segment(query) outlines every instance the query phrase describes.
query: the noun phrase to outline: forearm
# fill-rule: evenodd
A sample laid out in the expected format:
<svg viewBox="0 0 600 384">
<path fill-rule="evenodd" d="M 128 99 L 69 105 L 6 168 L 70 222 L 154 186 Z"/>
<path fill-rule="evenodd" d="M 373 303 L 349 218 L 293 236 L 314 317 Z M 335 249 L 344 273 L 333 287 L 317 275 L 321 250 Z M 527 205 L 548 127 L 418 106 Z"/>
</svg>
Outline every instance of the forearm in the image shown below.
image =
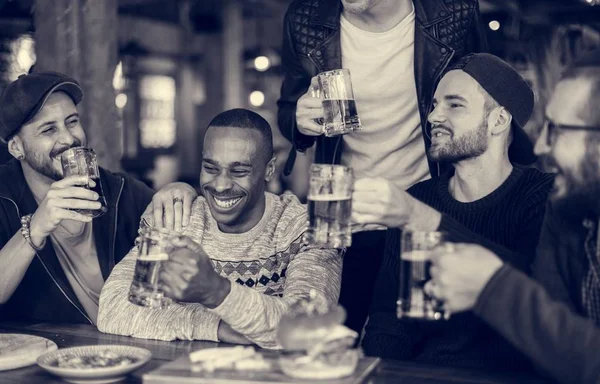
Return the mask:
<svg viewBox="0 0 600 384">
<path fill-rule="evenodd" d="M 28 268 L 36 254 L 34 250 L 27 242 L 19 230 L 0 250 L 0 304 L 6 303 L 10 298 L 22 280 Z"/>
<path fill-rule="evenodd" d="M 589 320 L 572 313 L 564 304 L 553 300 L 538 283 L 506 264 L 494 275 L 481 294 L 473 311 L 508 340 L 528 355 L 531 360 L 554 378 L 564 383 L 596 383 L 600 375 L 600 356 L 594 352 L 600 343 L 600 330 Z"/>
<path fill-rule="evenodd" d="M 185 304 L 173 303 L 166 308 L 156 309 L 138 306 L 129 302 L 128 297 L 135 265 L 136 254 L 132 252 L 114 268 L 101 293 L 98 321 L 98 329 L 102 332 L 143 338 L 165 340 L 169 341 L 178 339 L 185 340 L 203 340 L 218 341 L 218 329 L 220 318 L 199 304 Z"/>
<path fill-rule="evenodd" d="M 337 303 L 341 281 L 341 257 L 334 250 L 311 250 L 295 256 L 287 268 L 285 287 L 283 297 L 265 295 L 255 290 L 232 282 L 230 293 L 220 305 L 212 310 L 235 330 L 262 348 L 279 348 L 276 333 L 279 322 L 282 316 L 289 312 L 290 305 L 300 299 L 307 299 L 310 291 L 314 290 L 318 296 L 324 298 L 329 306 Z"/>
</svg>

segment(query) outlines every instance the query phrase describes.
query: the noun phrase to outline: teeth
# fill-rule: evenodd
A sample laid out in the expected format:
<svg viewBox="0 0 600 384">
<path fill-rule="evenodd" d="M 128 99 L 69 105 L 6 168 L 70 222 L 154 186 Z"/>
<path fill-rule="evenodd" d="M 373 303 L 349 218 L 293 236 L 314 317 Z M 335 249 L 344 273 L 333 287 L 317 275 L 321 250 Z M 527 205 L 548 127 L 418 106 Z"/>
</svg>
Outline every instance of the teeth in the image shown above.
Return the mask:
<svg viewBox="0 0 600 384">
<path fill-rule="evenodd" d="M 241 200 L 241 197 L 231 199 L 227 199 L 225 200 L 219 199 L 213 196 L 213 198 L 218 207 L 225 208 L 230 208 L 236 204 Z"/>
</svg>

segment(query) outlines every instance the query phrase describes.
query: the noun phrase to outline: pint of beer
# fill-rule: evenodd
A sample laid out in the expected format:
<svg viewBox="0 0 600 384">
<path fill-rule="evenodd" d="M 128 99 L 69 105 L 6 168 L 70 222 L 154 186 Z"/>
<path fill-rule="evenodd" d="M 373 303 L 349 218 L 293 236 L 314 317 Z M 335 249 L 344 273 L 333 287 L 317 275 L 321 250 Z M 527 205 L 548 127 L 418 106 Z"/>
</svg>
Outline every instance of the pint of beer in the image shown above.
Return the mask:
<svg viewBox="0 0 600 384">
<path fill-rule="evenodd" d="M 324 132 L 327 137 L 335 136 L 361 130 L 361 123 L 358 115 L 351 82 L 350 71 L 347 69 L 338 69 L 329 71 L 318 74 L 319 92 L 324 112 Z"/>
<path fill-rule="evenodd" d="M 87 176 L 95 182 L 94 188 L 85 187 L 97 193 L 99 197 L 97 201 L 101 203 L 101 208 L 97 210 L 73 209 L 80 213 L 93 218 L 99 217 L 107 211 L 107 205 L 101 185 L 98 163 L 96 154 L 93 149 L 84 147 L 75 147 L 64 151 L 61 155 L 61 164 L 63 172 L 63 177 L 76 176 Z"/>
<path fill-rule="evenodd" d="M 169 254 L 173 248 L 172 243 L 172 239 L 178 234 L 164 229 L 147 228 L 142 231 L 141 236 L 136 240 L 138 248 L 138 257 L 135 268 L 133 280 L 130 288 L 129 301 L 140 306 L 155 308 L 162 308 L 166 307 L 171 303 L 171 299 L 165 296 L 159 279 L 159 275 L 163 262 L 169 259 Z"/>
<path fill-rule="evenodd" d="M 445 240 L 445 235 L 441 232 L 423 232 L 406 230 L 402 232 L 400 262 L 399 295 L 397 303 L 397 317 L 427 320 L 441 320 L 449 318 L 449 314 L 444 311 L 443 304 L 425 293 L 424 286 L 431 278 L 429 270 L 431 263 L 429 259 L 429 254 L 437 245 L 442 245 Z"/>
<path fill-rule="evenodd" d="M 319 245 L 331 248 L 343 248 L 351 245 L 351 228 L 350 224 L 353 177 L 352 169 L 346 166 L 322 164 L 312 164 L 310 170 L 310 175 L 308 199 L 308 214 L 309 218 L 308 227 L 303 240 L 313 245 Z"/>
</svg>

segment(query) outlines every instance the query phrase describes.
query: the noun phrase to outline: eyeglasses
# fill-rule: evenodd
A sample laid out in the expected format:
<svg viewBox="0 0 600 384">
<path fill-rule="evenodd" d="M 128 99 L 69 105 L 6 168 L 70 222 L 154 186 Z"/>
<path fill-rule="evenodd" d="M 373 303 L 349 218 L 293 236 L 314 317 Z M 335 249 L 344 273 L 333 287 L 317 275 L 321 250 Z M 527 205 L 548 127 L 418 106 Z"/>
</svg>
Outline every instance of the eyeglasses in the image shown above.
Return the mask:
<svg viewBox="0 0 600 384">
<path fill-rule="evenodd" d="M 572 130 L 595 131 L 600 132 L 600 126 L 590 126 L 574 125 L 570 125 L 560 124 L 556 123 L 549 118 L 545 117 L 543 128 L 546 132 L 546 136 L 547 144 L 550 148 L 554 144 L 558 136 L 560 131 L 565 130 Z"/>
</svg>

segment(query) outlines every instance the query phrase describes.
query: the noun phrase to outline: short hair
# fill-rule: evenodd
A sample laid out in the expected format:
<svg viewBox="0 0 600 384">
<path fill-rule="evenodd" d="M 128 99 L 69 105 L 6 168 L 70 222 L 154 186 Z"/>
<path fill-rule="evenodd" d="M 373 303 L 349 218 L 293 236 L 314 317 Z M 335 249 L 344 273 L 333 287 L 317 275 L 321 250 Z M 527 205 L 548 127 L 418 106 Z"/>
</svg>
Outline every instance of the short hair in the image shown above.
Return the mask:
<svg viewBox="0 0 600 384">
<path fill-rule="evenodd" d="M 256 113 L 246 109 L 238 108 L 222 112 L 212 119 L 207 128 L 222 127 L 227 127 L 252 130 L 260 132 L 263 139 L 261 147 L 263 149 L 268 161 L 274 156 L 273 141 L 273 137 L 271 128 L 268 122 L 263 117 Z"/>
<path fill-rule="evenodd" d="M 600 49 L 594 49 L 578 57 L 563 73 L 561 77 L 561 81 L 571 79 L 582 78 L 588 81 L 591 85 L 590 95 L 587 99 L 587 105 L 582 109 L 585 115 L 581 117 L 586 120 L 587 124 L 595 126 L 600 126 Z"/>
</svg>

